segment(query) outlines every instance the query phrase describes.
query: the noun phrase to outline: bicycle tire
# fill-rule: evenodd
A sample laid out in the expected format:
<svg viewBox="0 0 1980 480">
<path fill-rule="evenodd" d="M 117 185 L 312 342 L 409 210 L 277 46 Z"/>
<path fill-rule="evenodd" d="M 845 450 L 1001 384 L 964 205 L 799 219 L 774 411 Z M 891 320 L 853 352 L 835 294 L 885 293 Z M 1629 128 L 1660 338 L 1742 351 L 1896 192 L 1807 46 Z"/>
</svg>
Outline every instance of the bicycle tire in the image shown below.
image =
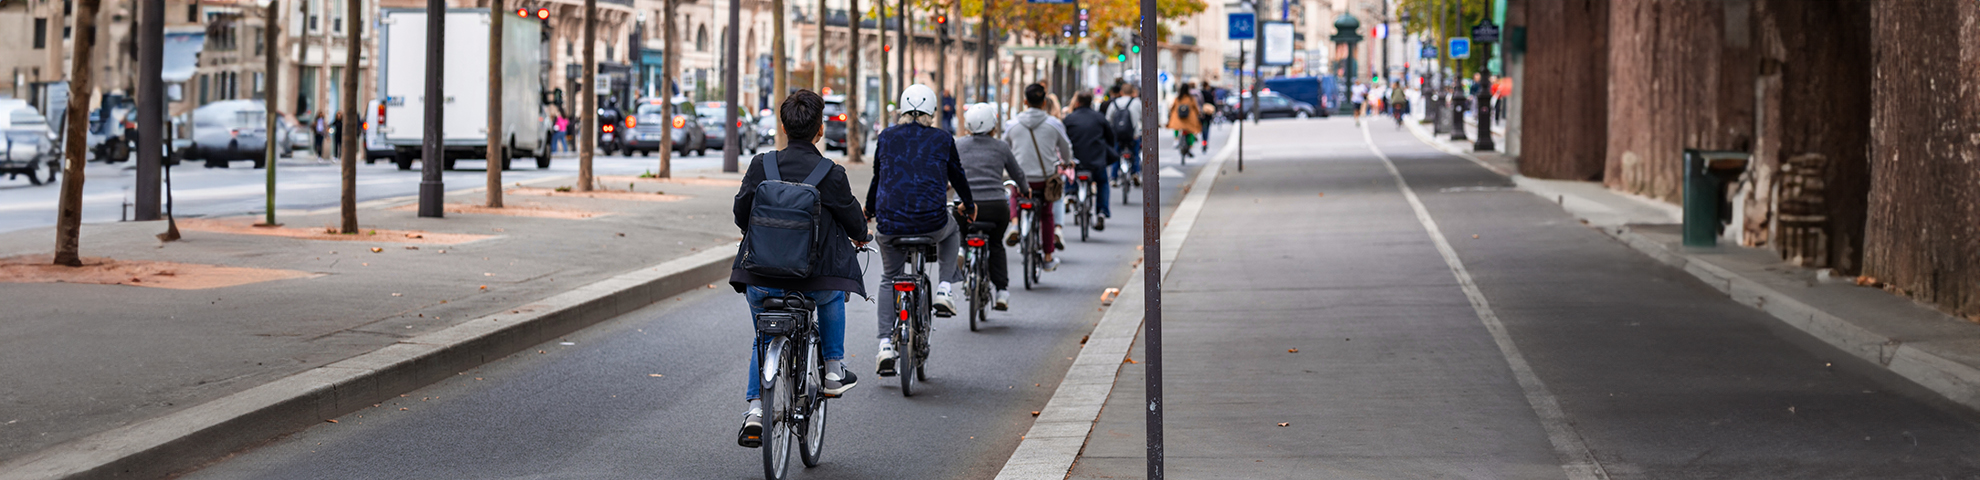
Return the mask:
<svg viewBox="0 0 1980 480">
<path fill-rule="evenodd" d="M 982 271 L 985 261 L 982 257 L 984 252 L 979 251 L 971 253 L 968 264 L 970 275 L 967 283 L 968 289 L 970 314 L 968 326 L 970 331 L 974 332 L 979 331 L 979 320 L 982 319 L 985 300 L 980 288 L 986 283 L 985 272 Z"/>
<path fill-rule="evenodd" d="M 1034 284 L 1034 277 L 1031 273 L 1036 266 L 1036 256 L 1035 251 L 1037 247 L 1035 243 L 1035 233 L 1027 233 L 1021 240 L 1021 254 L 1023 257 L 1023 268 L 1019 273 L 1023 277 L 1024 289 L 1031 290 Z"/>
<path fill-rule="evenodd" d="M 793 403 L 791 393 L 795 392 L 791 380 L 793 358 L 787 350 L 788 342 L 784 337 L 771 340 L 770 348 L 765 349 L 766 356 L 775 355 L 774 364 L 778 372 L 774 381 L 764 384 L 759 399 L 762 405 L 764 427 L 763 443 L 759 448 L 763 456 L 765 480 L 782 480 L 788 472 L 792 436 L 789 419 L 777 408 L 781 403 L 787 410 Z"/>
<path fill-rule="evenodd" d="M 896 359 L 896 375 L 899 379 L 903 397 L 911 397 L 916 381 L 912 370 L 920 367 L 915 364 L 914 342 L 918 341 L 911 332 L 911 328 L 902 328 L 902 333 L 897 344 L 900 353 Z"/>
<path fill-rule="evenodd" d="M 1093 216 L 1094 208 L 1093 203 L 1098 197 L 1092 193 L 1093 189 L 1090 183 L 1082 188 L 1087 194 L 1081 196 L 1083 197 L 1079 202 L 1079 207 L 1078 222 L 1081 232 L 1080 240 L 1083 242 L 1088 241 L 1091 226 L 1093 222 Z"/>
<path fill-rule="evenodd" d="M 798 436 L 800 459 L 807 468 L 814 467 L 822 463 L 822 450 L 825 427 L 828 417 L 828 400 L 821 394 L 824 364 L 818 343 L 814 341 L 808 344 L 805 369 L 810 375 L 806 381 L 807 401 L 808 406 L 805 410 L 806 423 L 799 424 L 801 432 Z"/>
<path fill-rule="evenodd" d="M 918 382 L 927 380 L 927 371 L 926 364 L 933 346 L 931 341 L 933 317 L 932 310 L 923 310 L 924 314 L 913 324 L 917 334 L 915 370 L 915 375 Z M 923 295 L 924 304 L 932 305 L 932 300 Z"/>
<path fill-rule="evenodd" d="M 1130 193 L 1133 187 L 1132 182 L 1132 174 L 1128 173 L 1124 166 L 1120 174 L 1119 181 L 1121 192 L 1122 205 L 1128 205 L 1132 204 Z"/>
</svg>

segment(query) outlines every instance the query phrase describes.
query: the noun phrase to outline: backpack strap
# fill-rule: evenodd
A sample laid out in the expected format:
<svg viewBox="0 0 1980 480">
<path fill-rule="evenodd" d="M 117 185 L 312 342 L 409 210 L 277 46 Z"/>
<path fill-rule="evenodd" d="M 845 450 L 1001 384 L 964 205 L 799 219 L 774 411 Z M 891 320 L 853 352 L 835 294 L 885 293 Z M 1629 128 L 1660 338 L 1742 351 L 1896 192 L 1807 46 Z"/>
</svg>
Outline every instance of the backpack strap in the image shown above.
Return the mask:
<svg viewBox="0 0 1980 480">
<path fill-rule="evenodd" d="M 803 183 L 815 187 L 819 186 L 834 164 L 830 161 L 821 157 L 815 168 L 806 178 Z"/>
<path fill-rule="evenodd" d="M 764 172 L 766 180 L 771 181 L 782 181 L 780 172 L 776 156 L 776 152 L 774 150 L 760 156 L 762 162 L 764 166 Z"/>
</svg>

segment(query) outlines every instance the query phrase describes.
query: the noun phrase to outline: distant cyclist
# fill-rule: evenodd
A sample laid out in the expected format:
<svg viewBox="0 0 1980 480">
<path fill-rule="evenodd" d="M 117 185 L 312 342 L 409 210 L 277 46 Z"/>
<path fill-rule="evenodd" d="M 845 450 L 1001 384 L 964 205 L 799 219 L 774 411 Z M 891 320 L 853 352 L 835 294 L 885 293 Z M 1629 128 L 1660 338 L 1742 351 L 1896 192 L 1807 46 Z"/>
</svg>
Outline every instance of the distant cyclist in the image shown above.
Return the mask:
<svg viewBox="0 0 1980 480">
<path fill-rule="evenodd" d="M 940 277 L 933 295 L 933 307 L 939 316 L 952 316 L 956 310 L 951 292 L 953 283 L 962 279 L 957 259 L 961 244 L 961 235 L 947 207 L 949 189 L 953 188 L 961 199 L 965 218 L 973 218 L 975 206 L 968 182 L 963 172 L 953 137 L 946 131 L 934 126 L 940 109 L 935 92 L 924 84 L 913 84 L 903 90 L 898 104 L 902 112 L 895 127 L 886 129 L 878 136 L 874 164 L 874 174 L 868 194 L 867 217 L 877 220 L 878 242 L 886 277 L 901 275 L 906 261 L 905 253 L 888 245 L 889 238 L 905 236 L 927 236 L 939 239 L 939 249 L 935 261 L 939 264 Z M 887 308 L 878 309 L 879 327 L 878 372 L 882 377 L 894 375 L 894 360 L 898 356 L 890 334 L 897 319 Z"/>
<path fill-rule="evenodd" d="M 1024 88 L 1024 100 L 1028 107 L 1006 126 L 1003 139 L 1010 144 L 1028 182 L 1029 189 L 1040 205 L 1052 204 L 1063 191 L 1047 193 L 1048 175 L 1058 175 L 1059 166 L 1073 164 L 1071 144 L 1065 133 L 1063 124 L 1046 112 L 1047 98 L 1044 85 L 1035 83 Z M 1056 234 L 1056 212 L 1062 209 L 1055 206 L 1051 208 L 1038 208 L 1042 226 L 1044 270 L 1055 271 L 1060 262 L 1053 256 L 1057 248 L 1062 248 L 1063 243 Z M 1006 245 L 1015 246 L 1019 240 L 1014 230 L 1006 239 Z"/>
<path fill-rule="evenodd" d="M 805 178 L 822 163 L 831 164 L 829 171 L 817 185 L 820 206 L 830 221 L 823 221 L 825 240 L 819 260 L 808 278 L 793 279 L 758 276 L 744 269 L 743 256 L 739 254 L 732 268 L 731 286 L 746 294 L 752 314 L 761 313 L 764 298 L 783 296 L 787 290 L 801 291 L 815 302 L 823 358 L 827 367 L 823 382 L 825 396 L 838 396 L 856 385 L 857 377 L 843 366 L 846 293 L 866 295 L 861 268 L 856 259 L 856 248 L 871 241 L 857 198 L 852 192 L 845 170 L 823 157 L 814 144 L 822 135 L 824 100 L 809 89 L 791 93 L 777 111 L 784 136 L 811 140 L 803 142 L 792 141 L 785 149 L 774 152 L 780 177 L 790 182 Z M 738 441 L 743 447 L 759 447 L 762 430 L 760 394 L 759 355 L 751 355 L 745 398 L 749 405 Z M 733 205 L 736 224 L 747 232 L 758 185 L 765 181 L 763 154 L 753 158 Z"/>
<path fill-rule="evenodd" d="M 1116 150 L 1117 140 L 1106 118 L 1092 108 L 1094 100 L 1091 92 L 1080 92 L 1074 96 L 1072 105 L 1073 109 L 1063 120 L 1074 155 L 1078 162 L 1077 169 L 1088 173 L 1089 181 L 1095 183 L 1097 193 L 1094 230 L 1104 230 L 1104 218 L 1111 216 L 1109 205 L 1110 188 L 1104 181 L 1107 167 L 1118 154 Z"/>
<path fill-rule="evenodd" d="M 955 140 L 956 146 L 969 186 L 970 193 L 976 201 L 978 215 L 975 221 L 991 223 L 995 226 L 988 232 L 993 235 L 1006 229 L 1011 221 L 1008 194 L 1002 184 L 1007 178 L 1016 182 L 1022 195 L 1029 195 L 1027 177 L 1010 144 L 991 135 L 998 122 L 996 108 L 988 103 L 970 106 L 964 113 L 965 128 L 971 135 Z M 1005 245 L 992 241 L 988 247 L 988 273 L 995 290 L 993 309 L 1001 311 L 1007 310 L 1009 301 L 1008 274 Z"/>
</svg>

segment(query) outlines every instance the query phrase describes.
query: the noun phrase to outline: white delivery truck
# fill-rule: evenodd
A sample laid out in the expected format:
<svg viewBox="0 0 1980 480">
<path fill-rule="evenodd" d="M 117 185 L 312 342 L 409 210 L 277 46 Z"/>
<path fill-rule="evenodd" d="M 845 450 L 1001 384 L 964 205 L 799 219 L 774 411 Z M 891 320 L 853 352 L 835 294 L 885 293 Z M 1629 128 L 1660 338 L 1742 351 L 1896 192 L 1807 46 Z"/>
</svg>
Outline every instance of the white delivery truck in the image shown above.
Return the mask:
<svg viewBox="0 0 1980 480">
<path fill-rule="evenodd" d="M 381 107 L 376 126 L 394 152 L 393 159 L 400 170 L 410 170 L 412 162 L 421 158 L 424 139 L 427 33 L 427 13 L 422 9 L 383 9 L 378 41 L 381 57 L 378 69 Z M 444 65 L 441 138 L 445 168 L 451 170 L 457 158 L 487 158 L 489 12 L 484 9 L 448 9 L 445 14 Z M 511 158 L 533 157 L 538 168 L 549 168 L 542 96 L 543 44 L 540 21 L 533 18 L 512 16 L 504 18 L 502 99 L 503 134 L 510 154 L 500 162 L 505 169 Z"/>
</svg>

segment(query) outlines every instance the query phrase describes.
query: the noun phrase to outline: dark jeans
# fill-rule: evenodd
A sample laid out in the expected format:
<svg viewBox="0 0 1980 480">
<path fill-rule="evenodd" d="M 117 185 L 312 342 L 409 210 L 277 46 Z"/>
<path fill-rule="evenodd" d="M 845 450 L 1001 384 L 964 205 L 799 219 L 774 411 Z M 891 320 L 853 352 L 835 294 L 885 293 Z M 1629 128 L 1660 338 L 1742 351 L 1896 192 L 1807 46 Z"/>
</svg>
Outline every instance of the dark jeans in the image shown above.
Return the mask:
<svg viewBox="0 0 1980 480">
<path fill-rule="evenodd" d="M 1008 228 L 1011 221 L 1010 214 L 1010 204 L 1007 200 L 977 201 L 977 222 L 993 223 L 994 227 L 981 233 L 988 237 L 987 248 L 988 273 L 991 282 L 996 289 L 1001 290 L 1008 288 L 1008 270 L 1006 248 L 1001 236 Z"/>
</svg>

